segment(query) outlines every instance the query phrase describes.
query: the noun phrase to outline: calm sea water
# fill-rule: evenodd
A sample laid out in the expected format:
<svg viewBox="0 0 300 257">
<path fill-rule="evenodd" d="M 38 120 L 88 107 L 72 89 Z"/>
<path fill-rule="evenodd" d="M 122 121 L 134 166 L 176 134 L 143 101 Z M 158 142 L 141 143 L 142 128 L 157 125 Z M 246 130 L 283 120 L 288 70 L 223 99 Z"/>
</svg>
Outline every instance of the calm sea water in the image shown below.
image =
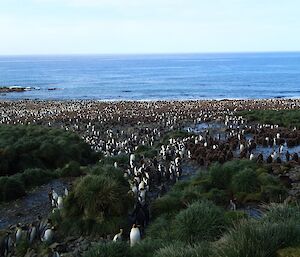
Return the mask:
<svg viewBox="0 0 300 257">
<path fill-rule="evenodd" d="M 133 55 L 111 56 L 40 56 L 0 57 L 0 86 L 18 86 L 35 88 L 35 90 L 19 93 L 0 94 L 0 99 L 86 99 L 109 100 L 154 100 L 197 99 L 272 98 L 276 97 L 291 98 L 300 97 L 300 53 L 252 53 L 250 54 L 197 54 L 175 55 Z"/>
</svg>

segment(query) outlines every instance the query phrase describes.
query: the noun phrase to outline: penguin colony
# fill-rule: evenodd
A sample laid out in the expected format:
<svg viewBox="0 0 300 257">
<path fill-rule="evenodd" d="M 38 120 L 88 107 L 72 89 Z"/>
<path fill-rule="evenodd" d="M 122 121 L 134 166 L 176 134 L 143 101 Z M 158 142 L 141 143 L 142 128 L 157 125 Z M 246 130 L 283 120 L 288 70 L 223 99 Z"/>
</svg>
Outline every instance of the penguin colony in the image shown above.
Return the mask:
<svg viewBox="0 0 300 257">
<path fill-rule="evenodd" d="M 31 246 L 36 243 L 41 242 L 49 245 L 54 242 L 55 238 L 55 233 L 56 229 L 53 225 L 50 219 L 43 220 L 41 216 L 38 216 L 36 221 L 35 221 L 30 224 L 21 225 L 20 223 L 16 225 L 11 227 L 5 234 L 0 243 L 0 257 L 6 257 L 13 253 L 14 248 L 18 246 L 20 243 L 25 241 Z M 52 213 L 63 208 L 63 200 L 68 194 L 68 189 L 64 187 L 64 195 L 59 195 L 52 187 L 48 194 L 49 198 L 49 205 L 52 206 Z M 59 253 L 53 249 L 50 257 L 60 257 Z"/>
<path fill-rule="evenodd" d="M 136 198 L 134 211 L 131 215 L 132 227 L 129 236 L 131 247 L 141 240 L 145 228 L 149 222 L 149 196 L 156 192 L 155 197 L 160 197 L 166 192 L 167 188 L 178 180 L 182 175 L 182 164 L 184 160 L 192 160 L 201 165 L 207 166 L 216 161 L 223 163 L 234 158 L 247 158 L 256 162 L 279 163 L 284 161 L 299 163 L 298 152 L 289 151 L 300 144 L 300 132 L 298 128 L 290 129 L 282 128 L 277 125 L 263 124 L 249 124 L 244 118 L 235 115 L 236 111 L 248 109 L 300 109 L 300 100 L 277 99 L 275 100 L 196 101 L 146 102 L 119 102 L 115 103 L 91 101 L 4 101 L 0 103 L 0 111 L 1 115 L 0 124 L 37 124 L 50 127 L 57 127 L 76 132 L 90 145 L 93 150 L 100 152 L 105 156 L 129 155 L 128 165 L 124 170 L 124 176 L 130 184 L 130 193 Z M 15 232 L 7 232 L 0 244 L 0 256 L 8 256 L 14 246 L 25 238 L 31 245 L 35 240 L 51 243 L 55 237 L 55 229 L 50 220 L 43 220 L 39 216 L 36 222 L 23 226 L 19 224 L 15 226 Z M 189 132 L 197 132 L 181 138 L 171 138 L 160 146 L 159 154 L 153 158 L 143 158 L 137 162 L 135 152 L 139 146 L 152 146 L 168 132 L 185 129 Z M 64 189 L 64 195 L 60 196 L 52 188 L 49 194 L 49 201 L 54 210 L 63 208 L 63 200 L 68 194 L 68 189 Z M 113 241 L 119 241 L 124 239 L 123 230 L 113 236 Z M 200 123 L 212 124 L 203 130 L 198 131 L 196 126 Z M 271 153 L 258 152 L 259 145 L 269 149 Z M 237 209 L 233 200 L 230 204 L 232 210 Z M 214 128 L 215 123 L 221 124 L 216 133 Z M 53 256 L 59 256 L 58 252 L 53 252 Z M 115 168 L 120 164 L 114 163 Z"/>
</svg>

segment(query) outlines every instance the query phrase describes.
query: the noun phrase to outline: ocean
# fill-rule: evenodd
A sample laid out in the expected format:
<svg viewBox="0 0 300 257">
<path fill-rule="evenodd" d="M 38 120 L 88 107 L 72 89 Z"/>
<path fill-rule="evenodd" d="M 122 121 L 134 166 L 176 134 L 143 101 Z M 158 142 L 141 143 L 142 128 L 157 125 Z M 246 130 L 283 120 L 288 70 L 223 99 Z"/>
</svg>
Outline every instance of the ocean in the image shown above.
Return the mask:
<svg viewBox="0 0 300 257">
<path fill-rule="evenodd" d="M 245 99 L 278 98 L 300 98 L 300 53 L 236 53 L 234 54 L 184 54 L 162 55 L 110 55 L 44 56 L 0 56 L 0 87 L 7 86 L 28 87 L 32 90 L 16 93 L 0 93 L 0 99 L 73 100 L 166 100 L 209 99 Z"/>
</svg>

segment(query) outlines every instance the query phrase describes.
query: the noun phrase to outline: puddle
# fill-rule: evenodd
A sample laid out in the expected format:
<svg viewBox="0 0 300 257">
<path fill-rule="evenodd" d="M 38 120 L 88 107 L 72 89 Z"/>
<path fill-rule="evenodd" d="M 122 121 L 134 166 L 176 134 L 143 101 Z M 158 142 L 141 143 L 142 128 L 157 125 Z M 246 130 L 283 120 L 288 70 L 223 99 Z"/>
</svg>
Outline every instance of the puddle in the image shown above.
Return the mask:
<svg viewBox="0 0 300 257">
<path fill-rule="evenodd" d="M 226 132 L 227 127 L 226 127 L 224 123 L 220 122 L 213 121 L 211 122 L 203 122 L 193 125 L 184 128 L 185 131 L 189 131 L 198 134 L 202 134 L 202 135 L 207 131 L 209 131 L 210 136 L 217 138 L 220 136 L 220 140 L 224 142 L 225 141 L 227 140 L 228 132 Z M 256 156 L 261 153 L 263 154 L 265 160 L 274 150 L 275 150 L 279 156 L 280 156 L 283 161 L 287 161 L 286 160 L 285 154 L 288 150 L 291 155 L 294 153 L 298 153 L 300 156 L 300 145 L 293 147 L 289 147 L 285 146 L 281 155 L 279 155 L 279 145 L 272 147 L 260 145 L 257 145 L 256 149 L 255 149 L 251 152 Z M 245 137 L 247 141 L 253 139 L 253 134 L 249 133 L 248 132 L 245 136 Z M 234 157 L 239 157 L 240 152 L 238 148 L 234 151 Z M 231 124 L 231 130 L 237 131 L 237 126 L 233 124 Z M 242 129 L 246 124 L 242 125 L 241 125 L 240 129 Z"/>
</svg>

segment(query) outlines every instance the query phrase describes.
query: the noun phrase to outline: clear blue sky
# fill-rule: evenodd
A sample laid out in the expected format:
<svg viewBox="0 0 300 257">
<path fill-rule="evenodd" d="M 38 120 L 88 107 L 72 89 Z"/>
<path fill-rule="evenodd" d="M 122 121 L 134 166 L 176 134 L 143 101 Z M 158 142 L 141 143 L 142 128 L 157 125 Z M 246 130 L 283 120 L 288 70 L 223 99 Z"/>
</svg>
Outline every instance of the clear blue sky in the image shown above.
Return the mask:
<svg viewBox="0 0 300 257">
<path fill-rule="evenodd" d="M 300 0 L 294 0 L 0 0 L 0 54 L 42 54 L 129 53 L 164 53 L 205 52 L 237 52 L 260 51 L 300 51 Z"/>
</svg>

